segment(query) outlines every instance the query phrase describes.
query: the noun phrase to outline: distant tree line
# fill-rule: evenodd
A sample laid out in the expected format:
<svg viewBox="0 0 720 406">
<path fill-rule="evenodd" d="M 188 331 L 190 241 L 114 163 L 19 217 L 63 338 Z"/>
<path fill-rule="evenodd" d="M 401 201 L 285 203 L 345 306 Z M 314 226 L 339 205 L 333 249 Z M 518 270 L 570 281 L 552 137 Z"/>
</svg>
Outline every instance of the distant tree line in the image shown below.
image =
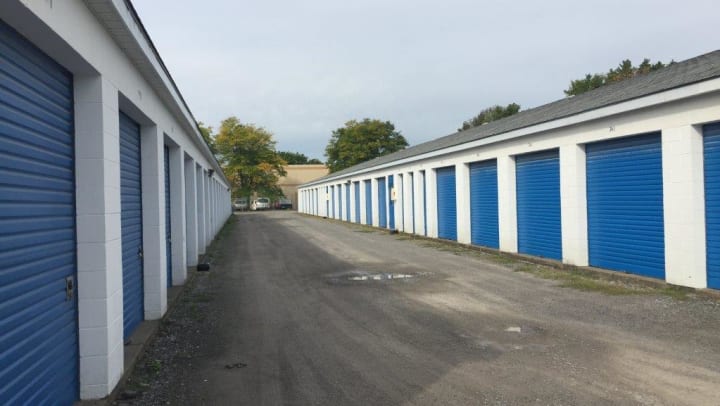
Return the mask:
<svg viewBox="0 0 720 406">
<path fill-rule="evenodd" d="M 572 80 L 568 88 L 564 92 L 566 96 L 575 96 L 600 87 L 656 71 L 674 63 L 672 60 L 667 64 L 660 61 L 653 63 L 647 57 L 640 64 L 636 66 L 628 59 L 622 61 L 616 68 L 612 68 L 606 73 L 587 74 L 584 78 Z M 516 103 L 511 103 L 506 106 L 495 105 L 484 109 L 475 116 L 468 120 L 464 121 L 458 131 L 462 131 L 472 128 L 497 120 L 517 114 L 521 109 L 520 105 Z"/>
<path fill-rule="evenodd" d="M 667 64 L 660 61 L 653 63 L 646 57 L 638 66 L 634 66 L 631 60 L 627 59 L 622 61 L 616 68 L 612 68 L 606 73 L 587 74 L 583 79 L 572 80 L 568 88 L 563 92 L 568 96 L 575 96 L 611 83 L 619 82 L 628 79 L 656 71 L 674 63 L 672 60 Z"/>
</svg>

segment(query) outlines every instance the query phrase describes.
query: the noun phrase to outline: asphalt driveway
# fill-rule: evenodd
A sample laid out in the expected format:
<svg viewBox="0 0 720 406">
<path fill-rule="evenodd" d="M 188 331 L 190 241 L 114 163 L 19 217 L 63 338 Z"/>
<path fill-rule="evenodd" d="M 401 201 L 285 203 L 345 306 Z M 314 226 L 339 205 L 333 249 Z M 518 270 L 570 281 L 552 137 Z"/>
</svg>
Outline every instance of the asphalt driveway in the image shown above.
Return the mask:
<svg viewBox="0 0 720 406">
<path fill-rule="evenodd" d="M 720 307 L 716 300 L 695 294 L 609 282 L 603 284 L 554 276 L 531 265 L 426 241 L 288 212 L 238 213 L 212 249 L 213 265 L 211 273 L 198 275 L 170 316 L 127 386 L 141 395 L 123 402 L 142 404 L 272 405 L 462 405 L 501 404 L 576 405 L 611 404 L 670 405 L 720 405 Z"/>
</svg>

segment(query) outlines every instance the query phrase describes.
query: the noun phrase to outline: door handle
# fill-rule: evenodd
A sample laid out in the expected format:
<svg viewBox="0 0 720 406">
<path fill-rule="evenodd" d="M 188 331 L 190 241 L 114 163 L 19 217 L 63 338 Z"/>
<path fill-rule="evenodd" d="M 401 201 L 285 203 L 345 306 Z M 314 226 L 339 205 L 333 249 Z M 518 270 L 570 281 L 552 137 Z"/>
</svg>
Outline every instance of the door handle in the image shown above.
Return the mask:
<svg viewBox="0 0 720 406">
<path fill-rule="evenodd" d="M 65 285 L 66 293 L 66 301 L 70 301 L 73 299 L 74 295 L 74 278 L 73 276 L 69 276 L 65 278 L 66 286 Z"/>
</svg>

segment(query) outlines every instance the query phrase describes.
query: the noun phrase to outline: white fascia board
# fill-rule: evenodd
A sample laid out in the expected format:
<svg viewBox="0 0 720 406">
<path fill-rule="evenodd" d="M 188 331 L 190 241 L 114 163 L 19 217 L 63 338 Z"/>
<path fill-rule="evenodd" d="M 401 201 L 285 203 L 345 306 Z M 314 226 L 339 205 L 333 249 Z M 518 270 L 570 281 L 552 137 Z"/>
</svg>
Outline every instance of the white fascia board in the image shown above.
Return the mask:
<svg viewBox="0 0 720 406">
<path fill-rule="evenodd" d="M 630 100 L 558 119 L 518 129 L 481 139 L 441 149 L 364 169 L 334 177 L 300 185 L 299 188 L 322 184 L 379 170 L 454 153 L 465 150 L 549 131 L 571 126 L 637 110 L 699 96 L 710 93 L 720 91 L 720 78 L 714 78 Z"/>
<path fill-rule="evenodd" d="M 196 121 L 162 63 L 138 22 L 131 7 L 131 0 L 127 0 L 130 5 L 126 4 L 124 0 L 106 0 L 115 10 L 116 14 L 120 19 L 128 37 L 134 39 L 133 44 L 125 43 L 124 38 L 114 37 L 123 47 L 133 45 L 139 47 L 145 57 L 143 63 L 154 72 L 164 85 L 164 89 L 174 101 L 179 112 L 186 123 L 187 130 L 195 135 L 195 142 L 227 186 L 231 186 L 218 162 L 199 132 Z M 117 21 L 113 21 L 110 13 L 96 14 L 106 27 L 110 25 L 116 26 Z M 146 78 L 151 85 L 155 82 L 152 78 Z"/>
</svg>

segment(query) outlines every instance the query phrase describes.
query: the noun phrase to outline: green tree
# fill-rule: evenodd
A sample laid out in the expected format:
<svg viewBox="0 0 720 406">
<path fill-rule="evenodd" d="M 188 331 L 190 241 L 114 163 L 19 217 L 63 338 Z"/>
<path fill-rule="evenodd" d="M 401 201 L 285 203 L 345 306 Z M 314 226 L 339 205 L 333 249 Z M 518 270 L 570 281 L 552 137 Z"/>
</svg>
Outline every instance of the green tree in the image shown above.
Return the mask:
<svg viewBox="0 0 720 406">
<path fill-rule="evenodd" d="M 204 140 L 207 144 L 213 154 L 216 154 L 217 152 L 215 145 L 215 140 L 214 136 L 212 132 L 213 130 L 211 126 L 207 126 L 202 122 L 198 122 L 197 125 L 200 132 Z"/>
<path fill-rule="evenodd" d="M 292 165 L 299 165 L 308 163 L 308 157 L 301 153 L 297 152 L 279 151 L 278 154 L 287 164 Z"/>
<path fill-rule="evenodd" d="M 283 160 L 285 160 L 288 165 L 295 165 L 318 164 L 322 164 L 321 160 L 314 158 L 310 159 L 305 155 L 299 152 L 295 152 L 279 151 L 278 153 Z"/>
<path fill-rule="evenodd" d="M 407 140 L 397 131 L 392 122 L 366 118 L 361 121 L 353 120 L 347 122 L 344 126 L 333 131 L 332 136 L 325 150 L 329 171 L 332 173 L 375 158 L 401 150 L 408 146 Z"/>
<path fill-rule="evenodd" d="M 610 69 L 606 74 L 588 74 L 582 79 L 572 80 L 568 88 L 563 92 L 568 96 L 575 96 L 611 83 L 617 82 L 656 71 L 674 63 L 672 60 L 667 64 L 660 61 L 653 63 L 646 57 L 638 66 L 634 66 L 629 59 L 624 60 L 615 68 Z"/>
<path fill-rule="evenodd" d="M 272 199 L 283 196 L 277 184 L 279 177 L 287 175 L 283 167 L 286 163 L 278 154 L 275 149 L 276 141 L 273 140 L 273 134 L 265 129 L 251 124 L 243 124 L 235 117 L 230 117 L 222 121 L 215 140 L 215 144 L 224 172 L 233 186 L 234 195 L 250 198 L 253 192 Z"/>
<path fill-rule="evenodd" d="M 463 122 L 462 127 L 457 130 L 462 131 L 506 117 L 511 116 L 519 112 L 521 108 L 520 104 L 511 103 L 506 106 L 495 105 L 485 109 L 469 120 Z"/>
</svg>

